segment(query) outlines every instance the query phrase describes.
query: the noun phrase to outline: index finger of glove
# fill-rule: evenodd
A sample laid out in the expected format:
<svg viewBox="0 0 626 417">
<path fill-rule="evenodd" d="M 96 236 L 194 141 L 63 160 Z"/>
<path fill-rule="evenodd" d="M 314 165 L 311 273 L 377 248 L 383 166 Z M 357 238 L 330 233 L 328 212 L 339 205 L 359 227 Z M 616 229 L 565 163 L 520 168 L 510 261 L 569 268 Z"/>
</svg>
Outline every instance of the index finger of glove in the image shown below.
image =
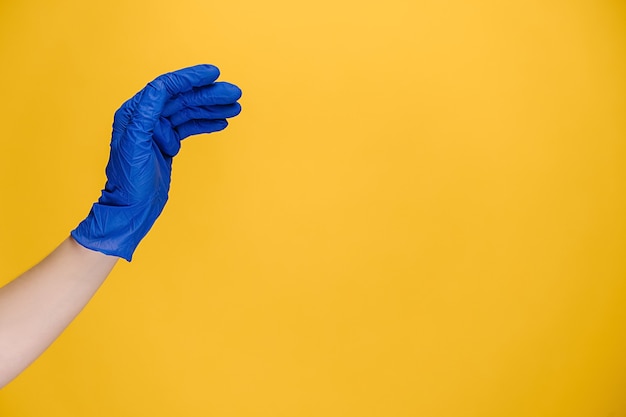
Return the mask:
<svg viewBox="0 0 626 417">
<path fill-rule="evenodd" d="M 165 104 L 162 115 L 168 117 L 181 110 L 186 107 L 195 107 L 217 105 L 225 105 L 235 103 L 242 95 L 241 89 L 235 85 L 227 82 L 216 82 L 206 86 L 192 89 L 192 90 L 181 94 L 171 99 Z"/>
<path fill-rule="evenodd" d="M 219 75 L 219 69 L 213 65 L 201 64 L 161 75 L 152 81 L 132 99 L 134 109 L 132 113 L 129 129 L 134 133 L 138 132 L 151 133 L 154 126 L 166 103 L 171 97 L 180 95 L 182 93 L 189 92 L 195 88 L 212 84 Z"/>
<path fill-rule="evenodd" d="M 161 75 L 150 83 L 154 85 L 158 88 L 164 88 L 169 96 L 173 96 L 190 91 L 194 88 L 210 85 L 219 77 L 220 73 L 218 68 L 212 65 L 203 64 L 182 69 Z"/>
</svg>

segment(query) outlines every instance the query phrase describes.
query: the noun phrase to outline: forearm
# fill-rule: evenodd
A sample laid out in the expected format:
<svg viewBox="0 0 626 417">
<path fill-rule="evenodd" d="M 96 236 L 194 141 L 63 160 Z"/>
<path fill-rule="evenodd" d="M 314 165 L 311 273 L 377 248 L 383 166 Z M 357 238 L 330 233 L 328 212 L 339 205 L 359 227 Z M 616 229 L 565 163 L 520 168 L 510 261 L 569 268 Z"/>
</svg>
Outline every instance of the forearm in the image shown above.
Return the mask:
<svg viewBox="0 0 626 417">
<path fill-rule="evenodd" d="M 55 340 L 90 300 L 112 269 L 119 258 L 107 255 L 84 248 L 70 237 L 60 244 L 54 251 L 38 264 L 5 286 L 0 289 L 0 387 L 6 385 L 31 363 Z"/>
</svg>

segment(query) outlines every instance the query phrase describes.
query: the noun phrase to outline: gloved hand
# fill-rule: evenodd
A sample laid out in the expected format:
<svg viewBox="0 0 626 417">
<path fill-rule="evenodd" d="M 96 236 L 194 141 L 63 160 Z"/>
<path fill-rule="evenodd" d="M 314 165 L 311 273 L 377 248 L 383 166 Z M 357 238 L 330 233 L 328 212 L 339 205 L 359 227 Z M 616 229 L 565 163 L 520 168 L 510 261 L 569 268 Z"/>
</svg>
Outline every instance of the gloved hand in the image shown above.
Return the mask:
<svg viewBox="0 0 626 417">
<path fill-rule="evenodd" d="M 191 135 L 214 132 L 224 129 L 227 125 L 226 119 L 238 115 L 241 109 L 237 101 L 241 96 L 241 90 L 235 85 L 223 82 L 215 82 L 219 75 L 219 69 L 210 65 L 198 65 L 159 76 L 120 107 L 114 117 L 110 156 L 106 169 L 107 182 L 99 200 L 93 205 L 88 217 L 71 232 L 71 236 L 84 247 L 110 255 L 118 256 L 130 261 L 137 246 L 150 229 L 166 204 L 170 184 L 172 159 L 180 149 L 180 141 Z"/>
</svg>

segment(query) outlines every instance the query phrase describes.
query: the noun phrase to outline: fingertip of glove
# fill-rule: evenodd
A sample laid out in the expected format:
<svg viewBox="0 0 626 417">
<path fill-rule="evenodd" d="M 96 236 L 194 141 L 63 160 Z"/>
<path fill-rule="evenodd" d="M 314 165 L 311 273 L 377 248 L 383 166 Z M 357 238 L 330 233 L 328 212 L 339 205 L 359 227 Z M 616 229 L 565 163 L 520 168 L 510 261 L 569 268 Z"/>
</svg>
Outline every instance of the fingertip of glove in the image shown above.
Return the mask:
<svg viewBox="0 0 626 417">
<path fill-rule="evenodd" d="M 229 83 L 227 84 L 234 100 L 239 100 L 242 96 L 243 93 L 241 89 L 237 86 L 233 84 Z"/>
<path fill-rule="evenodd" d="M 223 115 L 222 117 L 228 118 L 232 118 L 237 116 L 241 113 L 242 109 L 242 107 L 240 103 L 239 102 L 235 102 L 224 107 L 228 109 L 228 112 Z"/>
<path fill-rule="evenodd" d="M 207 133 L 216 132 L 218 132 L 224 130 L 229 124 L 229 122 L 225 119 L 215 119 L 217 120 L 212 120 L 206 123 L 209 124 L 210 122 L 210 126 L 208 126 Z"/>
<path fill-rule="evenodd" d="M 225 99 L 234 102 L 238 100 L 242 97 L 242 91 L 237 85 L 227 82 L 222 81 L 220 82 L 216 82 L 213 87 L 214 88 L 213 93 L 216 96 L 221 97 L 222 101 Z M 226 102 L 221 104 L 227 104 Z"/>
<path fill-rule="evenodd" d="M 178 72 L 186 73 L 187 72 L 195 72 L 197 77 L 203 80 L 203 82 L 208 84 L 214 82 L 218 79 L 221 73 L 218 67 L 214 65 L 210 64 L 200 64 L 193 66 L 186 69 L 177 71 Z"/>
<path fill-rule="evenodd" d="M 216 132 L 222 131 L 228 127 L 229 123 L 227 119 L 215 119 L 217 120 L 212 120 L 207 123 L 207 125 L 210 123 L 210 126 L 207 126 L 207 133 Z"/>
<path fill-rule="evenodd" d="M 199 64 L 194 67 L 210 73 L 220 75 L 220 71 L 218 67 L 214 65 L 210 64 Z"/>
</svg>

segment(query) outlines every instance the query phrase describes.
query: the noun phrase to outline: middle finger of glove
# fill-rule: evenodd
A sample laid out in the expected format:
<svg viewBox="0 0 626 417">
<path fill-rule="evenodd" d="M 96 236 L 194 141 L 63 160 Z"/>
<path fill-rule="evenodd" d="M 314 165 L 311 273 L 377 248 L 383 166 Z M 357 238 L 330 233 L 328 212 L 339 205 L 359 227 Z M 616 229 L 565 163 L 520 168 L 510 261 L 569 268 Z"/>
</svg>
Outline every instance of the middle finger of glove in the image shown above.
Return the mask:
<svg viewBox="0 0 626 417">
<path fill-rule="evenodd" d="M 241 107 L 239 103 L 232 103 L 233 104 L 185 108 L 184 108 L 168 117 L 172 125 L 176 127 L 191 120 L 204 119 L 223 119 L 237 116 L 241 112 Z"/>
</svg>

